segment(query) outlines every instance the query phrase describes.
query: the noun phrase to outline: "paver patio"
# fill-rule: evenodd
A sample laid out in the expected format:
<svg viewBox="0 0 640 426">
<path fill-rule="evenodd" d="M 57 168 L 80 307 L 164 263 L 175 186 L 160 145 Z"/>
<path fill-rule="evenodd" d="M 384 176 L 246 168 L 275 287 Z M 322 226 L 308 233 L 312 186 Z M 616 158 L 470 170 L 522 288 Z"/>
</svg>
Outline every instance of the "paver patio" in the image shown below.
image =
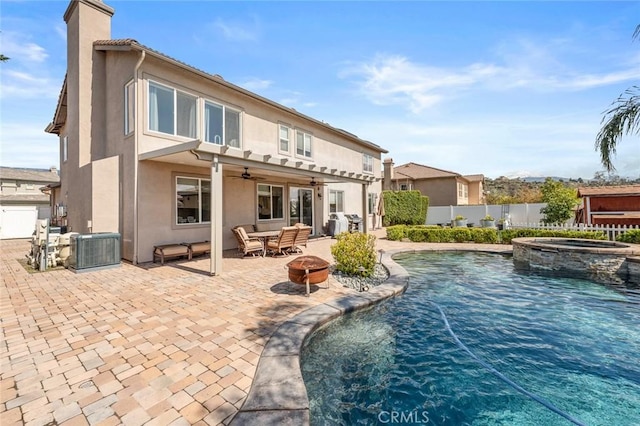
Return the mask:
<svg viewBox="0 0 640 426">
<path fill-rule="evenodd" d="M 346 288 L 330 277 L 329 288 L 313 287 L 311 297 L 305 297 L 305 287 L 288 282 L 285 265 L 296 256 L 277 258 L 240 258 L 230 251 L 223 260 L 224 275 L 217 277 L 208 276 L 209 257 L 194 260 L 134 266 L 125 262 L 118 268 L 74 274 L 66 269 L 29 274 L 18 261 L 30 250 L 27 240 L 0 241 L 0 273 L 2 280 L 0 307 L 2 331 L 0 351 L 0 424 L 57 425 L 186 425 L 190 424 L 211 425 L 228 423 L 242 405 L 251 386 L 260 355 L 268 339 L 281 323 L 310 307 L 356 292 Z M 377 248 L 387 250 L 406 248 L 446 250 L 450 249 L 509 250 L 504 246 L 406 243 L 387 241 L 383 230 L 378 230 Z M 311 241 L 304 252 L 332 261 L 330 246 L 336 241 L 326 238 Z"/>
</svg>

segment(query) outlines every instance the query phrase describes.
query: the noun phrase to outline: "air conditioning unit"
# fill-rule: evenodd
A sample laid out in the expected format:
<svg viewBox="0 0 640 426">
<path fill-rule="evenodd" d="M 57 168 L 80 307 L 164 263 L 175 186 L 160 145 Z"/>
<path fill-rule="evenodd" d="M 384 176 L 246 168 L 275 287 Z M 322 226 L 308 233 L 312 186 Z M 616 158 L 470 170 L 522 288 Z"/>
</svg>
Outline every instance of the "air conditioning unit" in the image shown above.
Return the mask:
<svg viewBox="0 0 640 426">
<path fill-rule="evenodd" d="M 71 251 L 69 259 L 69 267 L 77 271 L 98 268 L 102 268 L 119 266 L 121 258 L 120 251 L 120 233 L 95 233 L 93 234 L 81 234 L 71 235 Z"/>
</svg>

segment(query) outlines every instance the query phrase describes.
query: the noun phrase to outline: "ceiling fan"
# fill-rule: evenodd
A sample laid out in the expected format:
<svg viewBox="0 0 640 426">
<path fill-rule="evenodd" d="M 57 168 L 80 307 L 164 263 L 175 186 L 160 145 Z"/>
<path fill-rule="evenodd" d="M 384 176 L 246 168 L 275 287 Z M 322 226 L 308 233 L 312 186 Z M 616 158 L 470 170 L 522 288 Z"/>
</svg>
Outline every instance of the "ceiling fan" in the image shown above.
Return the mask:
<svg viewBox="0 0 640 426">
<path fill-rule="evenodd" d="M 232 178 L 241 178 L 247 180 L 260 180 L 264 178 L 252 177 L 251 175 L 248 171 L 248 167 L 244 167 L 244 171 L 241 175 L 237 176 L 232 176 Z"/>
<path fill-rule="evenodd" d="M 326 186 L 326 183 L 320 183 L 315 180 L 315 177 L 312 177 L 311 182 L 310 180 L 309 185 L 313 187 L 318 186 Z"/>
</svg>

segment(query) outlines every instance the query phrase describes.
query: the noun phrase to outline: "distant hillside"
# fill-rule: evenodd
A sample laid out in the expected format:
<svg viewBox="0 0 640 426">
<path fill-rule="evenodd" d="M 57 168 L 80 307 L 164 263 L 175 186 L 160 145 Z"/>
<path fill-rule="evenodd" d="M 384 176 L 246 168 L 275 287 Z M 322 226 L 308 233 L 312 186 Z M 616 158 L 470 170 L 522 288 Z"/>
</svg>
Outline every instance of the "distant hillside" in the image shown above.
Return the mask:
<svg viewBox="0 0 640 426">
<path fill-rule="evenodd" d="M 495 179 L 485 178 L 484 186 L 486 199 L 487 204 L 503 204 L 532 203 L 541 202 L 541 194 L 540 189 L 547 177 L 522 177 L 514 178 L 500 177 Z M 607 176 L 603 174 L 596 174 L 593 179 L 584 179 L 580 178 L 576 179 L 557 177 L 550 177 L 554 180 L 562 182 L 567 186 L 574 188 L 590 186 L 602 186 L 623 185 L 640 184 L 640 178 L 636 179 L 621 178 L 617 176 Z"/>
</svg>

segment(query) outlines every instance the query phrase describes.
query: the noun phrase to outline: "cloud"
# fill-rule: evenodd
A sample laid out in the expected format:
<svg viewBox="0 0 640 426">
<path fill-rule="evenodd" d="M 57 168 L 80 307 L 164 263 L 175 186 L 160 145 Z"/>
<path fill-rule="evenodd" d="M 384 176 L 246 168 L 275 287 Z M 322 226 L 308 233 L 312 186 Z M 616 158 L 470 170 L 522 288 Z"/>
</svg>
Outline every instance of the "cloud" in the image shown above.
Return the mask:
<svg viewBox="0 0 640 426">
<path fill-rule="evenodd" d="M 27 72 L 8 69 L 3 74 L 2 91 L 0 91 L 0 98 L 5 99 L 34 99 L 50 98 L 57 99 L 60 91 L 60 82 L 56 80 L 55 82 L 47 76 L 41 76 Z"/>
<path fill-rule="evenodd" d="M 214 21 L 213 26 L 225 39 L 237 42 L 258 41 L 260 32 L 258 20 L 254 18 L 252 23 L 229 22 L 223 21 L 220 17 Z"/>
<path fill-rule="evenodd" d="M 264 79 L 252 78 L 238 85 L 246 89 L 252 91 L 265 90 L 273 85 L 273 81 Z"/>
<path fill-rule="evenodd" d="M 441 102 L 455 90 L 463 90 L 484 80 L 493 78 L 505 72 L 497 66 L 477 63 L 458 70 L 453 70 L 411 62 L 408 58 L 397 55 L 379 55 L 369 63 L 362 63 L 351 67 L 340 73 L 342 77 L 354 76 L 359 80 L 357 84 L 361 93 L 365 95 L 373 103 L 379 105 L 406 104 L 413 113 L 418 113 Z"/>
<path fill-rule="evenodd" d="M 441 103 L 483 90 L 483 97 L 490 93 L 501 93 L 514 90 L 544 93 L 558 91 L 583 91 L 604 86 L 636 81 L 640 72 L 640 55 L 627 58 L 603 69 L 601 63 L 593 63 L 591 59 L 592 52 L 582 52 L 579 58 L 564 56 L 573 46 L 565 39 L 552 40 L 547 43 L 537 43 L 529 39 L 521 38 L 506 42 L 493 49 L 484 61 L 453 68 L 448 68 L 414 60 L 400 55 L 378 54 L 369 61 L 348 64 L 338 77 L 351 80 L 360 94 L 376 105 L 401 105 L 414 114 L 418 114 Z M 593 72 L 593 68 L 598 68 L 599 72 Z"/>
<path fill-rule="evenodd" d="M 6 56 L 10 57 L 12 61 L 21 62 L 41 63 L 46 61 L 49 56 L 43 47 L 35 43 L 25 40 L 25 37 L 17 33 L 8 31 L 10 32 L 3 32 L 2 39 L 2 53 Z"/>
</svg>

